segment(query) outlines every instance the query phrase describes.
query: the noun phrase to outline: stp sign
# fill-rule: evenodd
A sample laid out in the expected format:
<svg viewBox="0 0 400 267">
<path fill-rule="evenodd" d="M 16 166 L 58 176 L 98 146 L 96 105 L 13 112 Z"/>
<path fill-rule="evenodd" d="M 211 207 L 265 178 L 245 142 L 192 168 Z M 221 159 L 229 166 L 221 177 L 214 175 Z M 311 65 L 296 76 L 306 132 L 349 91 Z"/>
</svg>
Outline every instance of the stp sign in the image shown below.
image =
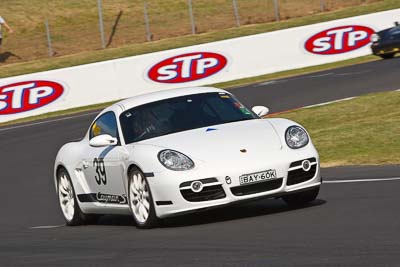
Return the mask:
<svg viewBox="0 0 400 267">
<path fill-rule="evenodd" d="M 194 81 L 208 77 L 219 72 L 227 65 L 227 61 L 226 57 L 220 54 L 208 52 L 198 52 L 196 53 L 191 53 L 180 55 L 163 60 L 150 68 L 147 75 L 153 81 L 161 83 L 181 83 Z"/>
<path fill-rule="evenodd" d="M 64 90 L 63 86 L 57 82 L 39 80 L 37 81 L 29 81 L 16 83 L 0 87 L 0 115 L 4 115 L 13 114 L 24 112 L 36 109 L 47 105 L 55 101 L 63 94 Z"/>
<path fill-rule="evenodd" d="M 309 52 L 316 54 L 323 55 L 331 55 L 344 53 L 352 51 L 368 45 L 370 41 L 370 37 L 374 32 L 374 30 L 370 28 L 365 26 L 355 25 L 349 26 L 344 26 L 328 29 L 316 34 L 307 40 L 305 44 L 305 49 Z"/>
</svg>

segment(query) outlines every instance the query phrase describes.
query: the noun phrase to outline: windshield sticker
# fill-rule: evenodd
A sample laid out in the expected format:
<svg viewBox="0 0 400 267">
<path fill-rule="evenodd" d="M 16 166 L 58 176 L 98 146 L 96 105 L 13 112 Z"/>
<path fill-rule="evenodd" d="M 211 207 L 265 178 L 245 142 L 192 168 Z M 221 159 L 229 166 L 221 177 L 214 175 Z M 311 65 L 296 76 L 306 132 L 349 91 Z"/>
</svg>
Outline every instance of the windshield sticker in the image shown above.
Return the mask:
<svg viewBox="0 0 400 267">
<path fill-rule="evenodd" d="M 240 103 L 239 102 L 235 102 L 234 104 L 242 113 L 246 115 L 250 115 L 251 113 L 247 108 Z"/>
<path fill-rule="evenodd" d="M 251 113 L 247 108 L 243 107 L 240 109 L 243 114 L 250 115 Z"/>
</svg>

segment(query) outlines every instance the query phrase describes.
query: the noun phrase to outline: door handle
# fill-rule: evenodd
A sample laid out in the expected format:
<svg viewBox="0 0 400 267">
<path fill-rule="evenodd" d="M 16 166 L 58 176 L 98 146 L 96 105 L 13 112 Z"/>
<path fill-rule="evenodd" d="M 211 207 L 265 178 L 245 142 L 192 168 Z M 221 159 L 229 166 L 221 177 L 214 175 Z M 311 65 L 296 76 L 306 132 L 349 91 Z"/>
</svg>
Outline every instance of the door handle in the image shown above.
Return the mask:
<svg viewBox="0 0 400 267">
<path fill-rule="evenodd" d="M 120 147 L 119 152 L 120 159 L 124 160 L 128 160 L 129 158 L 129 153 L 127 149 L 125 148 L 121 148 Z"/>
<path fill-rule="evenodd" d="M 83 168 L 85 169 L 89 168 L 89 164 L 85 159 L 82 163 Z"/>
</svg>

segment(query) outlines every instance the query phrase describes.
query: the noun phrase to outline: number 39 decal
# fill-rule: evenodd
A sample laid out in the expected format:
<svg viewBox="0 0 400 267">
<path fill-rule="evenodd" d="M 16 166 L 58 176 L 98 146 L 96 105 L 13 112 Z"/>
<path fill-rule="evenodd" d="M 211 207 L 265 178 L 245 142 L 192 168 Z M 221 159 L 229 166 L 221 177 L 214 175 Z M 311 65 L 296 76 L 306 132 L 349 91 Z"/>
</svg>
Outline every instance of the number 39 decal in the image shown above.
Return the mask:
<svg viewBox="0 0 400 267">
<path fill-rule="evenodd" d="M 93 162 L 93 166 L 97 175 L 95 175 L 95 179 L 98 185 L 104 184 L 105 186 L 107 182 L 107 180 L 105 166 L 103 158 L 94 158 Z"/>
</svg>

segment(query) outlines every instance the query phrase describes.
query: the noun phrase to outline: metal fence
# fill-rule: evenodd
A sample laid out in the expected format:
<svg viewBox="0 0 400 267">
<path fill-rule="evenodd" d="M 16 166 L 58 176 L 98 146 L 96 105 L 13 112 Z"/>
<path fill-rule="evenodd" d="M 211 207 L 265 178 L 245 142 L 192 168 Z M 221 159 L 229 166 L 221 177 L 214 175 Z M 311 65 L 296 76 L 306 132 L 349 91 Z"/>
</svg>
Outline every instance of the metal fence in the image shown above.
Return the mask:
<svg viewBox="0 0 400 267">
<path fill-rule="evenodd" d="M 3 15 L 16 32 L 12 35 L 6 35 L 0 59 L 0 64 L 57 56 L 61 56 L 88 51 L 119 47 L 131 44 L 156 41 L 168 38 L 193 34 L 199 34 L 212 31 L 249 25 L 284 20 L 347 7 L 377 2 L 383 0 L 163 0 L 78 0 L 50 1 L 44 5 L 42 0 L 19 0 L 30 4 L 29 11 L 25 5 L 20 5 L 20 10 L 14 7 L 12 13 L 20 16 L 7 18 L 7 14 Z M 28 13 L 32 17 L 32 21 L 16 20 Z M 34 8 L 39 9 L 34 14 Z"/>
</svg>

